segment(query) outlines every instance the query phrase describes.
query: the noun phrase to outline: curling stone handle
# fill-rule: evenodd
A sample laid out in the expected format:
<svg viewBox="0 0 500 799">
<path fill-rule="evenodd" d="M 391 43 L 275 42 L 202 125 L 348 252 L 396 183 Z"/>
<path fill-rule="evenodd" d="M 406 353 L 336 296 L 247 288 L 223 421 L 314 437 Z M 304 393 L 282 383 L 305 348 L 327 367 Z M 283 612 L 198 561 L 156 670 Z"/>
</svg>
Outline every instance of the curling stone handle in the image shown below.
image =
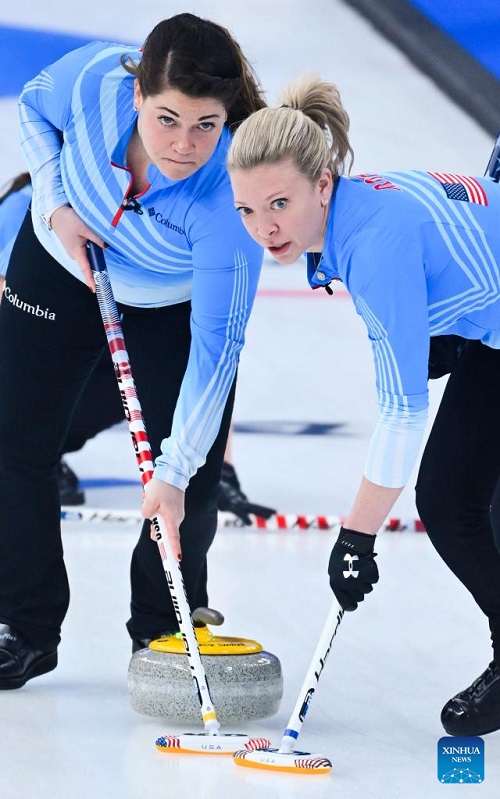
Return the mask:
<svg viewBox="0 0 500 799">
<path fill-rule="evenodd" d="M 204 607 L 198 607 L 192 612 L 191 617 L 194 624 L 201 624 L 206 625 L 219 626 L 224 623 L 224 615 L 215 609 Z"/>
</svg>

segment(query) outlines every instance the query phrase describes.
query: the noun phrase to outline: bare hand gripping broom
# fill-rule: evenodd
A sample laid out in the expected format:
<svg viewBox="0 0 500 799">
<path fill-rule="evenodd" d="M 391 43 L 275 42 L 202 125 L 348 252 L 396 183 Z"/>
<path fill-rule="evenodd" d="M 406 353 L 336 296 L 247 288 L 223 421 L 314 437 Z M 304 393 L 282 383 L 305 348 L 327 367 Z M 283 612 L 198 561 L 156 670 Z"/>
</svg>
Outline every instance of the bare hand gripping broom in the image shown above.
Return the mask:
<svg viewBox="0 0 500 799">
<path fill-rule="evenodd" d="M 157 742 L 157 747 L 163 751 L 220 754 L 231 754 L 243 746 L 248 751 L 255 748 L 270 745 L 266 739 L 252 739 L 246 734 L 219 734 L 220 727 L 210 693 L 188 604 L 180 564 L 174 557 L 163 520 L 158 516 L 152 520 L 159 552 L 185 648 L 195 688 L 199 698 L 201 714 L 205 729 L 203 733 L 191 733 L 161 737 Z M 96 287 L 96 294 L 108 342 L 137 461 L 143 486 L 153 478 L 152 454 L 126 348 L 119 316 L 107 271 L 103 250 L 91 242 L 87 242 L 87 251 Z"/>
</svg>

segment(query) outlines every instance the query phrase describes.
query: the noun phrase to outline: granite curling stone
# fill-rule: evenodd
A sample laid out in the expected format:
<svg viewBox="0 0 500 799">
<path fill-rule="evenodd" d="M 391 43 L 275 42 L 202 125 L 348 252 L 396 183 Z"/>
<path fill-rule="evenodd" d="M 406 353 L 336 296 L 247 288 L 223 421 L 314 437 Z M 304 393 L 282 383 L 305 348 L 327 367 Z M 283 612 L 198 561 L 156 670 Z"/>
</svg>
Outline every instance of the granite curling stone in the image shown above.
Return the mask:
<svg viewBox="0 0 500 799">
<path fill-rule="evenodd" d="M 196 633 L 202 661 L 216 712 L 220 721 L 257 719 L 272 716 L 278 711 L 283 692 L 283 681 L 280 661 L 276 656 L 264 650 L 258 642 L 243 638 L 214 635 L 206 625 L 196 627 Z M 148 647 L 135 652 L 131 659 L 128 672 L 128 685 L 131 704 L 134 710 L 146 716 L 159 717 L 180 722 L 200 722 L 200 705 L 189 666 L 181 634 L 177 633 L 151 641 Z M 217 625 L 223 617 L 210 609 L 199 609 L 192 614 L 195 624 L 210 618 Z"/>
</svg>

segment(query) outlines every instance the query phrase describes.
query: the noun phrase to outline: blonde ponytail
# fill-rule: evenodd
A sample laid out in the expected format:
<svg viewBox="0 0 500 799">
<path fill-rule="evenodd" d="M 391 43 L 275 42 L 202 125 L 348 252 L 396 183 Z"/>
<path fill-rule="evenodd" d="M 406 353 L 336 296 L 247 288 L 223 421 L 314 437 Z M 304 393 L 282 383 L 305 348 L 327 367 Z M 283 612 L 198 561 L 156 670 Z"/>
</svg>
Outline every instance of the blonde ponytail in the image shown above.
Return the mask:
<svg viewBox="0 0 500 799">
<path fill-rule="evenodd" d="M 348 159 L 351 168 L 354 155 L 348 139 L 349 117 L 342 104 L 337 87 L 314 76 L 300 78 L 288 86 L 282 93 L 279 107 L 261 109 L 245 120 L 236 132 L 229 151 L 228 169 L 246 169 L 262 164 L 272 164 L 287 159 L 292 159 L 301 173 L 312 182 L 317 180 L 324 168 L 330 168 L 334 178 L 343 173 Z"/>
</svg>

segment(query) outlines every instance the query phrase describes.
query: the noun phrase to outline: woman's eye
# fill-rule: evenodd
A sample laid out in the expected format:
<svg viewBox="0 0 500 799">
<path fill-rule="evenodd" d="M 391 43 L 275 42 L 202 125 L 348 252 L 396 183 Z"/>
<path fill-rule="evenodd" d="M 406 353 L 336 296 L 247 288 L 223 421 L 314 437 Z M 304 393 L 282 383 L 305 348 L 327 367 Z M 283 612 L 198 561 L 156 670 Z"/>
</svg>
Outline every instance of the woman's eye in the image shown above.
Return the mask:
<svg viewBox="0 0 500 799">
<path fill-rule="evenodd" d="M 164 125 L 167 126 L 171 125 L 174 121 L 171 117 L 165 116 L 161 116 L 157 119 Z"/>
<path fill-rule="evenodd" d="M 251 214 L 252 212 L 250 208 L 246 207 L 237 207 L 236 209 L 240 214 L 242 216 L 247 216 Z"/>
<path fill-rule="evenodd" d="M 286 208 L 287 206 L 287 200 L 283 198 L 279 198 L 272 203 L 272 207 L 273 207 L 278 210 L 282 210 Z"/>
<path fill-rule="evenodd" d="M 210 122 L 203 122 L 198 126 L 204 131 L 209 131 L 215 128 L 215 127 L 214 123 Z"/>
</svg>

